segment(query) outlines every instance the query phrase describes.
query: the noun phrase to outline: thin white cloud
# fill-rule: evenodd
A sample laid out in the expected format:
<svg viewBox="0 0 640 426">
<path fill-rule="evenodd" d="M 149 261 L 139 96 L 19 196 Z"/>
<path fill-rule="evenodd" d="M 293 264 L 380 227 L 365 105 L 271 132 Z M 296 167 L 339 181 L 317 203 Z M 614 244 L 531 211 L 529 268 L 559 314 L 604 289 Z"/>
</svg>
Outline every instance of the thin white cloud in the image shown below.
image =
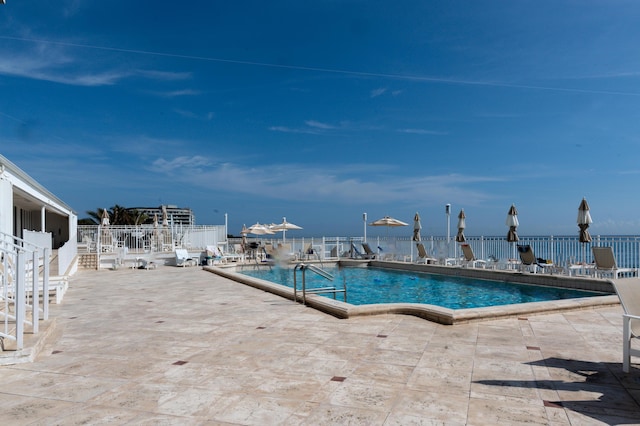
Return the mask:
<svg viewBox="0 0 640 426">
<path fill-rule="evenodd" d="M 167 81 L 178 81 L 190 79 L 192 78 L 192 73 L 188 72 L 172 72 L 152 70 L 137 70 L 136 74 L 149 79 Z"/>
<path fill-rule="evenodd" d="M 180 115 L 187 118 L 190 118 L 203 121 L 210 121 L 215 117 L 215 113 L 213 112 L 209 112 L 203 115 L 190 111 L 175 108 L 174 111 L 175 112 Z"/>
<path fill-rule="evenodd" d="M 157 51 L 150 51 L 84 44 L 70 42 L 38 39 L 29 37 L 0 36 L 0 39 L 26 41 L 57 46 L 77 47 L 112 52 L 121 52 L 140 55 L 197 60 L 201 61 L 214 62 L 271 68 L 289 69 L 318 72 L 365 77 L 373 77 L 412 81 L 418 81 L 445 84 L 496 87 L 575 93 L 603 94 L 627 96 L 640 96 L 640 92 L 624 91 L 597 90 L 567 87 L 540 86 L 529 84 L 517 84 L 499 81 L 473 80 L 467 80 L 460 78 L 446 78 L 424 75 L 411 75 L 379 73 L 366 71 L 356 71 L 317 67 L 311 67 L 295 65 L 288 65 L 251 61 L 235 60 L 213 57 L 176 54 Z M 371 91 L 371 97 L 380 96 L 387 88 Z"/>
<path fill-rule="evenodd" d="M 292 128 L 285 126 L 270 126 L 267 130 L 278 132 L 286 133 L 309 134 L 319 134 L 319 131 L 317 129 L 309 128 Z"/>
<path fill-rule="evenodd" d="M 370 96 L 371 98 L 375 98 L 382 95 L 383 94 L 387 91 L 387 88 L 377 88 L 379 89 L 375 89 L 370 92 Z"/>
<path fill-rule="evenodd" d="M 411 178 L 395 175 L 393 167 L 376 164 L 352 164 L 318 168 L 300 164 L 283 164 L 256 166 L 213 161 L 201 156 L 180 156 L 172 159 L 161 158 L 152 162 L 151 169 L 158 174 L 163 174 L 192 185 L 203 187 L 205 191 L 227 191 L 250 195 L 297 202 L 308 201 L 318 202 L 324 200 L 335 202 L 351 203 L 358 202 L 376 204 L 412 202 L 416 199 L 444 200 L 449 199 L 464 199 L 470 206 L 492 197 L 476 189 L 475 184 L 501 180 L 495 177 L 457 175 L 440 175 Z M 361 176 L 378 176 L 380 179 L 368 179 Z"/>
<path fill-rule="evenodd" d="M 272 126 L 267 129 L 278 132 L 288 133 L 309 134 L 322 134 L 329 131 L 339 129 L 344 129 L 347 124 L 343 122 L 339 126 L 314 120 L 306 120 L 303 127 L 298 127 L 294 128 L 286 126 Z"/>
<path fill-rule="evenodd" d="M 313 120 L 308 120 L 304 122 L 307 126 L 320 129 L 327 130 L 335 129 L 336 127 L 332 125 L 325 123 L 320 122 Z"/>
<path fill-rule="evenodd" d="M 166 161 L 164 158 L 159 158 L 152 163 L 153 168 L 157 171 L 164 172 L 173 172 L 177 170 L 198 168 L 210 165 L 210 163 L 208 159 L 202 156 L 180 156 Z"/>
<path fill-rule="evenodd" d="M 186 96 L 197 96 L 201 94 L 202 92 L 196 90 L 188 89 L 182 89 L 184 90 L 179 90 L 164 92 L 151 92 L 154 94 L 158 96 L 166 98 L 170 98 Z"/>
<path fill-rule="evenodd" d="M 191 78 L 191 73 L 185 72 L 171 72 L 151 70 L 126 70 L 115 68 L 103 67 L 99 60 L 90 61 L 83 57 L 77 57 L 71 54 L 68 47 L 43 42 L 35 45 L 30 49 L 17 51 L 4 50 L 0 51 L 0 75 L 8 75 L 12 76 L 76 86 L 104 86 L 113 85 L 124 79 L 138 76 L 146 79 L 168 81 L 185 80 Z M 169 92 L 166 96 L 178 96 L 200 94 L 194 91 L 185 90 L 183 91 Z"/>
<path fill-rule="evenodd" d="M 44 51 L 19 53 L 2 52 L 3 59 L 0 63 L 0 74 L 54 82 L 63 84 L 83 86 L 92 86 L 111 85 L 123 78 L 130 76 L 130 73 L 117 71 L 90 72 L 78 71 L 74 69 L 74 60 L 62 52 L 48 50 Z"/>
<path fill-rule="evenodd" d="M 448 133 L 449 132 L 436 131 L 424 129 L 407 128 L 405 129 L 401 129 L 397 130 L 398 132 L 403 133 L 411 134 L 426 135 L 447 135 Z"/>
</svg>

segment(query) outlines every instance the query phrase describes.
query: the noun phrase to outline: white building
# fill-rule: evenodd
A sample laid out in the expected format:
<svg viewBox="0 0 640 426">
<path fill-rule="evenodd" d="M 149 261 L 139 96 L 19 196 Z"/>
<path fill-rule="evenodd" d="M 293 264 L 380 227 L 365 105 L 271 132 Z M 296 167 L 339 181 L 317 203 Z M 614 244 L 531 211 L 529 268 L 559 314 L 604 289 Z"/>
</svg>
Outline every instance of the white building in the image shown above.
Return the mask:
<svg viewBox="0 0 640 426">
<path fill-rule="evenodd" d="M 47 245 L 49 249 L 57 250 L 57 265 L 60 274 L 65 273 L 71 265 L 77 253 L 77 215 L 70 207 L 2 155 L 0 155 L 0 237 L 6 239 L 11 236 L 30 241 L 39 246 Z"/>
</svg>

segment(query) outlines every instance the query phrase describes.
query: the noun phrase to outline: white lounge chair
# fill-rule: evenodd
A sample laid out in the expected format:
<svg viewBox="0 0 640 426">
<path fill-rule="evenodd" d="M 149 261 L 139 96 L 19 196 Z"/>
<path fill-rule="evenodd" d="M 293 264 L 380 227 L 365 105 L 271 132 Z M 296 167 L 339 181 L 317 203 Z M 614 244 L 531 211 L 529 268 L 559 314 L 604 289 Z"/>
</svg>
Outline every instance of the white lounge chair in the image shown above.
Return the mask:
<svg viewBox="0 0 640 426">
<path fill-rule="evenodd" d="M 522 269 L 528 269 L 532 271 L 530 272 L 536 273 L 538 268 L 540 268 L 544 271 L 553 271 L 554 265 L 552 262 L 547 261 L 543 259 L 538 259 L 535 255 L 530 245 L 519 245 L 517 248 L 520 257 Z"/>
<path fill-rule="evenodd" d="M 620 280 L 614 279 L 612 281 L 624 311 L 623 318 L 623 371 L 628 373 L 630 368 L 631 356 L 640 357 L 640 349 L 636 348 L 632 348 L 632 339 L 638 339 L 640 342 L 640 281 L 633 279 L 626 279 Z"/>
<path fill-rule="evenodd" d="M 595 276 L 601 276 L 611 274 L 613 278 L 619 278 L 625 276 L 637 276 L 637 269 L 633 268 L 618 268 L 612 247 L 592 247 L 592 251 L 595 263 Z"/>
<path fill-rule="evenodd" d="M 190 266 L 197 266 L 198 262 L 197 260 L 191 257 L 186 249 L 176 249 L 175 254 L 176 266 L 183 266 L 181 267 Z"/>
<path fill-rule="evenodd" d="M 461 248 L 463 253 L 463 257 L 462 266 L 475 268 L 479 266 L 485 269 L 487 262 L 484 260 L 480 260 L 475 257 L 472 247 L 468 244 L 464 243 L 466 244 L 461 244 Z"/>
<path fill-rule="evenodd" d="M 364 252 L 363 257 L 366 259 L 376 259 L 377 255 L 370 247 L 368 243 L 362 243 L 362 245 Z"/>
<path fill-rule="evenodd" d="M 434 264 L 438 262 L 436 258 L 429 256 L 426 250 L 426 249 L 422 243 L 417 243 L 416 245 L 418 252 L 418 257 L 416 261 L 417 263 Z"/>
</svg>

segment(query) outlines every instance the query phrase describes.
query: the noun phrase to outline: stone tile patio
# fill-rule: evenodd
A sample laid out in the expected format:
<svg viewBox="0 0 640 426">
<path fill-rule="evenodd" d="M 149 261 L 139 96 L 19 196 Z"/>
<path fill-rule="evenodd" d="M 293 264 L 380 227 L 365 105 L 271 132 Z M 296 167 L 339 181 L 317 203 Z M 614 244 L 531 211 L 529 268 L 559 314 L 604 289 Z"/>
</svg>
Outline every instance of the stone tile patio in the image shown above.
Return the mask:
<svg viewBox="0 0 640 426">
<path fill-rule="evenodd" d="M 146 424 L 151 425 L 310 425 L 329 424 L 352 425 L 457 425 L 536 424 L 545 425 L 640 424 L 640 368 L 636 358 L 630 374 L 621 372 L 621 308 L 604 308 L 449 326 L 435 324 L 415 317 L 398 315 L 371 316 L 340 320 L 269 293 L 239 284 L 197 268 L 160 267 L 153 270 L 80 271 L 73 279 L 62 304 L 51 307 L 56 330 L 35 362 L 0 367 L 0 405 L 2 425 Z"/>
</svg>

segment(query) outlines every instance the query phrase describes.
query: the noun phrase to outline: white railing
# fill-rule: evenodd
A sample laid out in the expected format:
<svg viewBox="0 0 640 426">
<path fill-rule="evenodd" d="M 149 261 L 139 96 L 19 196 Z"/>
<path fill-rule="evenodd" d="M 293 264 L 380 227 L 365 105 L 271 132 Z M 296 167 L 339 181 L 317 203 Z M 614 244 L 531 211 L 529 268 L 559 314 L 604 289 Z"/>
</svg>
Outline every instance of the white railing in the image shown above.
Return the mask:
<svg viewBox="0 0 640 426">
<path fill-rule="evenodd" d="M 124 247 L 130 253 L 172 252 L 176 248 L 185 248 L 191 251 L 205 250 L 207 245 L 223 246 L 228 253 L 238 253 L 243 239 L 239 237 L 227 239 L 224 225 L 167 227 L 148 225 L 136 226 L 78 226 L 78 250 L 99 253 L 117 252 Z M 593 236 L 592 243 L 579 243 L 578 235 L 568 236 L 521 236 L 518 244 L 530 244 L 537 258 L 549 259 L 558 265 L 583 262 L 593 263 L 591 246 L 612 246 L 619 267 L 640 268 L 640 236 Z M 286 244 L 291 253 L 304 256 L 309 245 L 321 259 L 348 257 L 352 242 L 361 252 L 363 237 L 316 237 L 292 238 L 287 235 Z M 508 243 L 504 236 L 465 236 L 478 259 L 499 261 L 513 259 L 519 259 L 515 243 Z M 417 256 L 416 243 L 407 237 L 371 237 L 366 240 L 371 247 L 384 257 L 406 260 L 415 260 Z M 430 255 L 439 259 L 458 259 L 463 255 L 458 245 L 451 236 L 448 242 L 445 236 L 424 236 L 421 241 Z M 269 243 L 275 246 L 284 242 L 280 236 L 248 236 L 247 243 L 257 242 L 263 245 Z"/>
<path fill-rule="evenodd" d="M 221 225 L 205 226 L 185 226 L 181 225 L 169 226 L 140 225 L 136 226 L 114 226 L 78 225 L 77 239 L 78 253 L 115 253 L 124 249 L 128 253 L 151 253 L 172 252 L 177 248 L 183 248 L 197 250 L 205 250 L 207 245 L 215 245 L 226 244 L 225 227 Z"/>
<path fill-rule="evenodd" d="M 0 335 L 1 339 L 8 339 L 16 342 L 16 349 L 23 349 L 25 326 L 31 326 L 33 334 L 37 334 L 39 330 L 39 322 L 42 313 L 42 319 L 48 319 L 49 311 L 49 270 L 50 252 L 48 248 L 38 247 L 25 240 L 8 235 L 0 233 L 0 317 L 2 324 Z M 28 318 L 26 313 L 30 310 L 31 314 Z"/>
<path fill-rule="evenodd" d="M 640 268 L 640 236 L 593 236 L 592 243 L 580 243 L 577 236 L 520 236 L 520 240 L 517 244 L 531 245 L 536 257 L 552 260 L 556 265 L 566 265 L 570 263 L 593 263 L 591 246 L 609 246 L 613 248 L 618 266 L 622 268 Z M 312 246 L 322 259 L 347 256 L 352 241 L 361 252 L 363 237 L 339 237 L 293 238 L 287 237 L 286 243 L 294 254 L 304 255 L 307 247 Z M 516 243 L 508 243 L 504 236 L 466 236 L 466 243 L 470 244 L 477 258 L 485 260 L 492 259 L 497 262 L 502 260 L 519 259 L 516 248 Z M 372 248 L 382 255 L 401 260 L 415 260 L 417 256 L 416 243 L 409 237 L 371 237 L 366 240 Z M 457 259 L 463 256 L 458 244 L 451 237 L 447 243 L 447 237 L 427 236 L 421 240 L 430 255 L 439 259 Z M 275 246 L 283 241 L 276 237 L 249 237 L 246 242 L 270 243 Z M 241 244 L 241 238 L 229 238 L 230 251 Z"/>
</svg>

